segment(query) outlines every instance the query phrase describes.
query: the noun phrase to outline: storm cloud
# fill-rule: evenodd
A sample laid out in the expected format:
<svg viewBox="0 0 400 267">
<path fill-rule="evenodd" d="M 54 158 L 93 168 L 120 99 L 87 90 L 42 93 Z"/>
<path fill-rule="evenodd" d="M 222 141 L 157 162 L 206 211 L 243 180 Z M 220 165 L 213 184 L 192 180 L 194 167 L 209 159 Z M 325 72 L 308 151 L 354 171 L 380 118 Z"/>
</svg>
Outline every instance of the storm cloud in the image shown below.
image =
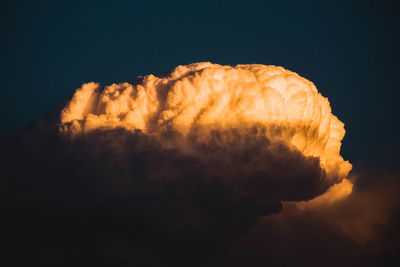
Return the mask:
<svg viewBox="0 0 400 267">
<path fill-rule="evenodd" d="M 351 165 L 340 156 L 340 142 L 344 134 L 343 124 L 332 114 L 327 100 L 320 95 L 312 83 L 280 67 L 256 65 L 223 66 L 207 63 L 178 67 L 166 76 L 147 76 L 132 84 L 126 83 L 103 88 L 94 83 L 86 84 L 53 111 L 30 124 L 1 138 L 1 205 L 3 213 L 2 228 L 8 264 L 28 266 L 46 265 L 51 266 L 91 265 L 106 266 L 223 266 L 341 265 L 382 264 L 385 256 L 393 262 L 398 254 L 398 232 L 392 233 L 398 220 L 397 174 L 386 174 L 378 181 L 371 172 L 360 171 L 348 176 Z M 280 103 L 273 109 L 274 99 Z"/>
</svg>

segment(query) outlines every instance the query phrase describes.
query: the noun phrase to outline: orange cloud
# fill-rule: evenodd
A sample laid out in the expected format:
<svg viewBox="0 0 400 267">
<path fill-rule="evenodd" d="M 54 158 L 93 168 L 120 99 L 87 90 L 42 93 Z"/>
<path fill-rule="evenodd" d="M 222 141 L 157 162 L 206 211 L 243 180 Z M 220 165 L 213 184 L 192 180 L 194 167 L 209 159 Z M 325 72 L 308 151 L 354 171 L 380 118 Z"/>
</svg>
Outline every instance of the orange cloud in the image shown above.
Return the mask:
<svg viewBox="0 0 400 267">
<path fill-rule="evenodd" d="M 145 76 L 139 84 L 122 83 L 106 86 L 103 91 L 97 83 L 87 83 L 77 90 L 71 101 L 63 110 L 61 116 L 61 131 L 70 135 L 89 132 L 98 129 L 106 129 L 123 128 L 130 131 L 139 130 L 147 134 L 159 136 L 168 131 L 175 131 L 180 133 L 185 141 L 195 134 L 201 142 L 211 142 L 210 131 L 215 130 L 238 129 L 242 132 L 255 126 L 263 128 L 268 139 L 283 142 L 301 151 L 305 156 L 318 157 L 322 168 L 327 172 L 327 179 L 340 181 L 346 177 L 351 169 L 351 164 L 340 156 L 341 141 L 345 133 L 344 126 L 332 112 L 328 99 L 321 95 L 313 83 L 295 73 L 281 67 L 261 65 L 249 65 L 225 66 L 208 63 L 196 63 L 185 66 L 178 66 L 166 77 L 159 77 L 152 75 Z M 334 199 L 343 197 L 352 191 L 350 186 L 342 190 L 337 188 L 350 183 L 348 181 L 331 189 L 324 198 Z M 163 145 L 177 147 L 183 150 L 190 150 L 183 143 Z"/>
</svg>

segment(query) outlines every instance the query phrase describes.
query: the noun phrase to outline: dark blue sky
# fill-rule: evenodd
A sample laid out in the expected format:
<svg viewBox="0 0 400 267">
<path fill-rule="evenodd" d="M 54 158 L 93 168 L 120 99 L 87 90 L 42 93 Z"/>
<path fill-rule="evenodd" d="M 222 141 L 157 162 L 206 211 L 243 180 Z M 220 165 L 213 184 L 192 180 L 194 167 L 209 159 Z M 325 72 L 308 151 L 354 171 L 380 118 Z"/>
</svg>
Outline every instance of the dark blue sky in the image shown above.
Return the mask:
<svg viewBox="0 0 400 267">
<path fill-rule="evenodd" d="M 209 61 L 221 64 L 255 63 L 279 65 L 296 72 L 314 82 L 321 93 L 329 98 L 334 112 L 346 125 L 347 132 L 342 150 L 345 158 L 352 160 L 363 158 L 367 152 L 385 147 L 398 146 L 399 118 L 399 84 L 400 11 L 396 1 L 232 1 L 11 1 L 1 4 L 1 99 L 1 134 L 27 123 L 55 106 L 61 99 L 70 94 L 84 82 L 97 81 L 104 85 L 116 82 L 133 80 L 136 76 L 166 71 L 177 65 L 201 61 Z"/>
</svg>

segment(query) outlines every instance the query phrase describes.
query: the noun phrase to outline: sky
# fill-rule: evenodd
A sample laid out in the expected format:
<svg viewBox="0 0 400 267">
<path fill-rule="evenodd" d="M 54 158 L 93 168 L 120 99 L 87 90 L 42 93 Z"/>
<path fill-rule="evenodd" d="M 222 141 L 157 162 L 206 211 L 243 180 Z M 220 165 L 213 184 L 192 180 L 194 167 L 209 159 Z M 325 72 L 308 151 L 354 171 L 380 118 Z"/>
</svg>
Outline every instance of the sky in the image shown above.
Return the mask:
<svg viewBox="0 0 400 267">
<path fill-rule="evenodd" d="M 320 92 L 330 100 L 334 113 L 345 123 L 347 132 L 343 147 L 343 155 L 353 160 L 365 157 L 369 151 L 375 149 L 383 143 L 388 147 L 399 144 L 397 137 L 399 129 L 397 111 L 398 94 L 399 28 L 399 9 L 396 1 L 341 1 L 91 1 L 12 1 L 2 3 L 1 30 L 2 34 L 1 51 L 1 112 L 8 115 L 3 117 L 0 133 L 5 133 L 30 121 L 53 108 L 61 100 L 70 94 L 84 82 L 94 81 L 107 85 L 115 82 L 132 81 L 136 76 L 167 71 L 178 65 L 204 61 L 222 64 L 258 63 L 283 66 L 314 82 Z"/>
</svg>

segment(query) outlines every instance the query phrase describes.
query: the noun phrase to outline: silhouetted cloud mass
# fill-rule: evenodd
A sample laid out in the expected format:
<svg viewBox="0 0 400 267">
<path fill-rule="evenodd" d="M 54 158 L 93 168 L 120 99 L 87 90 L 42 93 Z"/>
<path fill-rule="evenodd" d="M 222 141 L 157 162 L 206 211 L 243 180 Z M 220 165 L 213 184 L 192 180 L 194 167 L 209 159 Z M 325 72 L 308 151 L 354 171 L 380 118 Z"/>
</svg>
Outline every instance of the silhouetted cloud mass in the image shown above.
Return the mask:
<svg viewBox="0 0 400 267">
<path fill-rule="evenodd" d="M 235 115 L 232 123 L 220 125 L 224 118 L 215 119 L 209 113 L 207 118 L 213 120 L 212 126 L 200 117 L 209 112 L 199 108 L 200 116 L 190 113 L 189 108 L 177 95 L 185 81 L 173 75 L 185 68 L 195 68 L 185 78 L 191 75 L 202 85 L 212 75 L 236 72 L 228 68 L 206 63 L 200 70 L 198 65 L 182 66 L 170 74 L 170 83 L 161 80 L 167 95 L 173 91 L 175 107 L 167 101 L 157 105 L 153 114 L 138 118 L 140 112 L 125 98 L 117 100 L 127 87 L 138 102 L 138 93 L 150 78 L 145 78 L 137 84 L 123 84 L 120 94 L 113 92 L 112 108 L 106 108 L 107 88 L 90 101 L 81 90 L 71 100 L 29 125 L 1 138 L 1 206 L 3 213 L 1 226 L 7 264 L 21 266 L 74 266 L 78 265 L 111 266 L 331 266 L 389 265 L 399 263 L 399 174 L 363 168 L 357 169 L 348 177 L 351 165 L 340 157 L 340 141 L 344 134 L 343 126 L 335 117 L 331 117 L 335 129 L 321 137 L 313 129 L 326 127 L 312 124 L 307 128 L 305 123 L 297 118 L 297 124 L 287 123 L 288 118 L 270 121 Z M 116 110 L 128 102 L 137 116 L 129 123 Z M 256 69 L 280 74 L 285 69 L 268 66 L 267 70 L 257 64 Z M 331 191 L 333 186 L 343 185 L 346 180 L 345 195 Z M 158 123 L 154 116 L 164 117 L 169 114 L 168 122 Z M 142 94 L 142 100 L 157 96 Z M 297 133 L 305 134 L 303 139 L 295 138 Z M 212 100 L 208 110 L 216 110 Z M 237 71 L 252 69 L 243 65 Z M 189 118 L 180 109 L 193 115 Z M 266 103 L 271 94 L 265 93 Z M 92 108 L 97 100 L 99 108 Z M 325 196 L 324 202 L 316 197 Z M 333 116 L 329 109 L 326 116 Z M 252 88 L 260 88 L 252 82 Z M 218 85 L 224 89 L 223 81 Z M 168 105 L 175 115 L 168 111 Z M 196 99 L 196 95 L 187 97 Z"/>
</svg>

